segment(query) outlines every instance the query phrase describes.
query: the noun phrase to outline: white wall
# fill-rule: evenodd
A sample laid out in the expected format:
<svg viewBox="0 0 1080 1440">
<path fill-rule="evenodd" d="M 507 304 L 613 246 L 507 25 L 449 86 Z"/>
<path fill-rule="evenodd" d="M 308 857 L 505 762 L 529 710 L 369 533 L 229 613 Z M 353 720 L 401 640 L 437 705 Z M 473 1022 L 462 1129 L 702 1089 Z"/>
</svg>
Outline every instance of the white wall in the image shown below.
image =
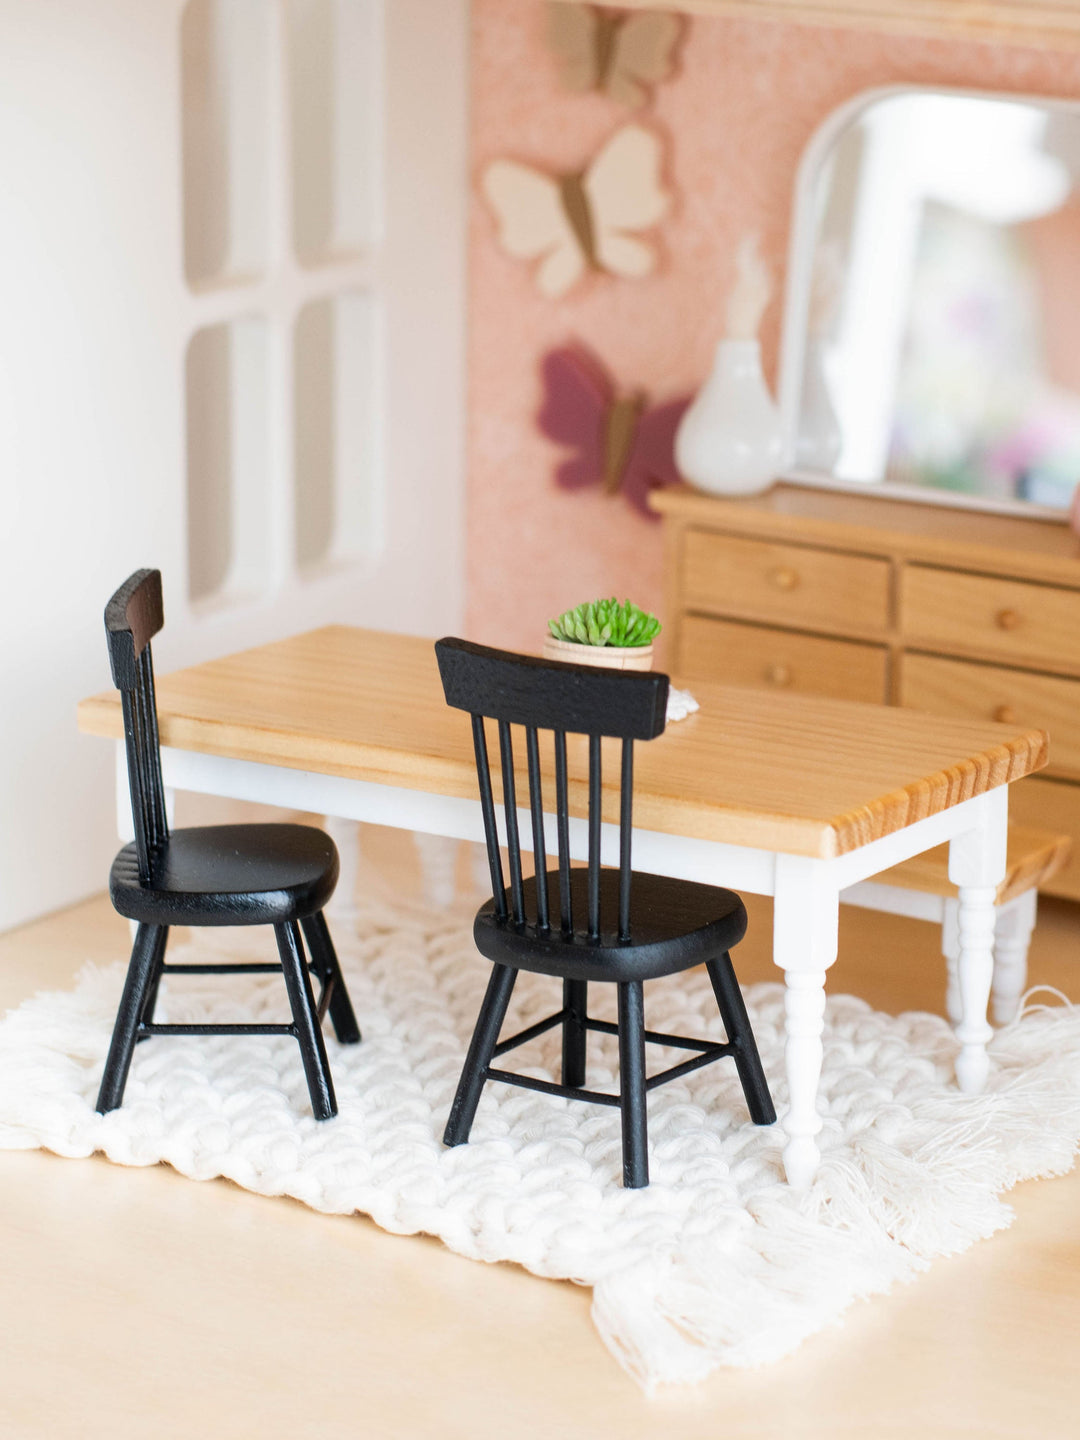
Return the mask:
<svg viewBox="0 0 1080 1440">
<path fill-rule="evenodd" d="M 272 474 L 265 501 L 272 511 L 265 583 L 252 599 L 208 608 L 188 604 L 184 373 L 187 342 L 197 326 L 244 313 L 256 299 L 240 290 L 193 294 L 183 280 L 180 127 L 179 0 L 0 0 L 0 929 L 103 888 L 114 844 L 111 746 L 75 732 L 76 700 L 109 684 L 101 615 L 108 594 L 134 567 L 159 565 L 165 577 L 166 629 L 154 649 L 158 672 L 332 620 L 436 633 L 459 624 L 462 606 L 462 507 L 466 33 L 464 0 L 388 0 L 386 22 L 385 230 L 382 247 L 358 272 L 379 286 L 387 344 L 381 374 L 386 546 L 380 556 L 302 576 L 295 566 L 290 485 L 291 319 L 321 281 L 293 264 L 277 217 L 287 215 L 286 143 L 274 135 L 274 243 L 282 276 L 268 334 Z"/>
</svg>

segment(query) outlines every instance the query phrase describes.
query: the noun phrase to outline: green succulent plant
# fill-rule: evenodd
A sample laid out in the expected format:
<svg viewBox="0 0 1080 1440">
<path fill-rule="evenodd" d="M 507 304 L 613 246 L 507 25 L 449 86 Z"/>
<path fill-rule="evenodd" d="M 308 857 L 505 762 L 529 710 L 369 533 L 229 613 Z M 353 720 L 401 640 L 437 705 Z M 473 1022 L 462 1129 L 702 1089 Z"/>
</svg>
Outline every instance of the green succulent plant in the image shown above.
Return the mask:
<svg viewBox="0 0 1080 1440">
<path fill-rule="evenodd" d="M 660 631 L 662 625 L 655 615 L 643 611 L 627 599 L 621 604 L 613 597 L 582 604 L 547 622 L 551 635 L 558 640 L 598 646 L 634 647 L 648 645 Z"/>
</svg>

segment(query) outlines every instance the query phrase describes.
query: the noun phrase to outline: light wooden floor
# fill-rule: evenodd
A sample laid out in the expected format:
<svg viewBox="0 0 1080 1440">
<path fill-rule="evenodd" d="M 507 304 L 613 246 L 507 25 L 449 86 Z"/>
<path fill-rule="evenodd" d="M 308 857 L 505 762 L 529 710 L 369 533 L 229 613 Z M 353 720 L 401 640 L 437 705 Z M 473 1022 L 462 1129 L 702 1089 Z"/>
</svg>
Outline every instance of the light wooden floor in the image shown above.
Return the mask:
<svg viewBox="0 0 1080 1440">
<path fill-rule="evenodd" d="M 0 1435 L 11 1440 L 88 1440 L 316 1437 L 320 1440 L 583 1437 L 829 1437 L 1071 1437 L 1080 1435 L 1080 1173 L 1017 1188 L 1015 1226 L 891 1294 L 854 1306 L 842 1325 L 813 1339 L 789 1360 L 757 1372 L 725 1372 L 703 1385 L 646 1400 L 606 1354 L 591 1328 L 588 1291 L 537 1279 L 511 1266 L 484 1267 L 454 1256 L 432 1240 L 386 1235 L 364 1220 L 322 1217 L 293 1202 L 258 1198 L 222 1182 L 195 1184 L 162 1167 L 141 1171 L 29 1152 L 0 1152 L 0 1317 Z M 937 1008 L 942 988 L 935 933 L 927 924 L 845 910 L 833 987 L 854 990 L 881 1008 Z M 0 1009 L 41 988 L 66 985 L 83 960 L 111 960 L 127 951 L 127 929 L 102 897 L 0 938 Z M 1035 943 L 1031 975 L 1080 998 L 1080 910 L 1047 901 Z M 737 955 L 741 979 L 771 978 L 769 903 L 751 900 L 751 931 Z M 403 839 L 385 832 L 371 848 L 389 884 L 416 884 Z"/>
</svg>

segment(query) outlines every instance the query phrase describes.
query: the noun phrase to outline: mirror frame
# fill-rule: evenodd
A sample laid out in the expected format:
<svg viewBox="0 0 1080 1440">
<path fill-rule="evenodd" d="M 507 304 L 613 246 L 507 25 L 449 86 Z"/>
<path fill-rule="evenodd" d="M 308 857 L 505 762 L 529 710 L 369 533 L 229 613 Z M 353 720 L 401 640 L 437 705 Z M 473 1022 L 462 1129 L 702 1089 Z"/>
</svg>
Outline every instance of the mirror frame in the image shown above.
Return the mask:
<svg viewBox="0 0 1080 1440">
<path fill-rule="evenodd" d="M 785 482 L 860 495 L 987 512 L 1008 514 L 1067 525 L 1070 512 L 1021 500 L 997 499 L 885 480 L 871 483 L 841 479 L 817 472 L 801 470 L 792 464 L 796 443 L 813 265 L 813 247 L 816 229 L 815 190 L 824 163 L 840 133 L 871 105 L 887 97 L 905 94 L 924 94 L 1021 103 L 1080 114 L 1080 101 L 1018 93 L 916 84 L 895 84 L 862 91 L 831 112 L 813 133 L 802 155 L 796 177 L 788 255 L 779 362 L 778 398 L 784 441 L 784 469 L 781 477 Z"/>
</svg>

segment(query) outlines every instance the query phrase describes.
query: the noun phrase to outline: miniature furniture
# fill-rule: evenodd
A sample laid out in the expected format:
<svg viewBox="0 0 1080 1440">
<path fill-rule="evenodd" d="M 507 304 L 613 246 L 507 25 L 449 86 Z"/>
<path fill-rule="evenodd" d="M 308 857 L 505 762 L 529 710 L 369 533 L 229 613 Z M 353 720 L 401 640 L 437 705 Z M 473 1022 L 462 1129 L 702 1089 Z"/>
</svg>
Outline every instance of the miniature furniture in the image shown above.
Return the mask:
<svg viewBox="0 0 1080 1440">
<path fill-rule="evenodd" d="M 1067 863 L 1072 848 L 1070 838 L 1010 825 L 1008 835 L 1007 870 L 995 896 L 994 959 L 991 1001 L 994 1023 L 1006 1024 L 1014 1019 L 1026 983 L 1028 951 L 1036 920 L 1038 887 L 1047 882 Z M 904 862 L 871 879 L 859 883 L 840 893 L 841 903 L 931 921 L 942 926 L 942 949 L 947 962 L 946 1012 L 953 1023 L 959 1023 L 961 1011 L 957 974 L 959 947 L 957 888 L 949 881 L 947 847 L 942 846 Z"/>
<path fill-rule="evenodd" d="M 634 740 L 652 741 L 665 730 L 668 678 L 657 673 L 605 672 L 495 650 L 447 638 L 435 645 L 447 705 L 469 712 L 493 895 L 474 920 L 474 939 L 493 970 L 446 1127 L 444 1142 L 451 1147 L 467 1142 L 484 1083 L 491 1080 L 621 1108 L 624 1186 L 637 1189 L 648 1184 L 646 1091 L 726 1056 L 734 1058 L 753 1122 L 772 1125 L 776 1116 L 729 952 L 746 934 L 746 911 L 732 891 L 631 870 Z M 728 1038 L 724 1045 L 645 1030 L 643 982 L 705 963 Z M 562 979 L 563 1005 L 555 1014 L 500 1042 L 499 1035 L 518 973 L 522 969 Z M 588 866 L 570 868 L 567 733 L 588 738 Z M 562 1025 L 562 1084 L 492 1068 L 490 1061 L 558 1025 Z M 618 834 L 619 869 L 601 869 L 602 737 L 621 741 Z M 620 1088 L 618 1096 L 586 1089 L 586 1043 L 589 1030 L 618 1035 Z M 511 725 L 524 726 L 535 875 L 523 880 Z M 539 732 L 553 731 L 558 869 L 547 869 Z M 496 719 L 510 884 L 505 886 L 484 718 Z M 597 982 L 617 984 L 618 1025 L 588 1017 L 588 985 Z M 697 1057 L 645 1078 L 645 1042 L 698 1051 Z"/>
<path fill-rule="evenodd" d="M 762 496 L 726 501 L 681 488 L 653 493 L 651 503 L 665 518 L 665 665 L 696 690 L 705 679 L 754 686 L 775 694 L 805 694 L 884 703 L 959 718 L 1050 730 L 1054 745 L 1045 778 L 1027 779 L 1009 794 L 1013 822 L 1074 839 L 1072 859 L 1039 883 L 1046 893 L 1080 900 L 1080 737 L 1080 540 L 1065 526 L 1035 519 L 920 505 L 879 496 L 778 484 Z"/>
<path fill-rule="evenodd" d="M 110 875 L 110 895 L 117 912 L 138 924 L 133 950 L 98 1097 L 96 1109 L 103 1114 L 121 1105 L 135 1043 L 155 1035 L 289 1034 L 298 1041 L 314 1114 L 319 1121 L 335 1116 L 337 1106 L 320 1024 L 328 1008 L 339 1040 L 349 1045 L 361 1037 L 322 910 L 332 894 L 338 875 L 338 858 L 332 840 L 317 828 L 294 825 L 227 825 L 170 831 L 161 766 L 150 640 L 164 625 L 160 572 L 140 569 L 111 597 L 104 616 L 113 678 L 121 697 L 134 840 L 118 853 Z M 155 1024 L 155 1003 L 163 973 L 264 973 L 281 970 L 293 1015 L 292 1024 Z M 224 926 L 273 924 L 281 964 L 165 964 L 169 926 Z M 315 1004 L 300 928 L 311 950 L 311 967 L 321 984 L 321 995 Z"/>
<path fill-rule="evenodd" d="M 902 709 L 694 682 L 701 710 L 641 749 L 635 768 L 634 859 L 639 870 L 774 896 L 774 959 L 786 977 L 787 1089 L 785 1169 L 792 1184 L 807 1185 L 818 1161 L 816 1100 L 827 970 L 836 958 L 839 896 L 844 889 L 938 845 L 950 842 L 950 878 L 958 887 L 961 980 L 966 1009 L 958 1028 L 957 1080 L 968 1091 L 981 1089 L 988 1071 L 986 1006 L 991 984 L 995 889 L 1006 873 L 1007 785 L 1046 765 L 1047 736 L 1036 728 L 928 716 Z M 472 747 L 466 730 L 446 707 L 431 641 L 346 627 L 329 627 L 174 673 L 158 683 L 158 706 L 165 785 L 475 841 L 485 839 Z M 588 755 L 567 746 L 570 858 L 588 857 Z M 112 693 L 82 701 L 78 717 L 83 731 L 116 738 L 124 733 L 119 703 Z M 619 793 L 608 781 L 602 788 L 601 860 L 617 864 Z M 557 849 L 552 817 L 544 816 L 547 850 Z"/>
</svg>

